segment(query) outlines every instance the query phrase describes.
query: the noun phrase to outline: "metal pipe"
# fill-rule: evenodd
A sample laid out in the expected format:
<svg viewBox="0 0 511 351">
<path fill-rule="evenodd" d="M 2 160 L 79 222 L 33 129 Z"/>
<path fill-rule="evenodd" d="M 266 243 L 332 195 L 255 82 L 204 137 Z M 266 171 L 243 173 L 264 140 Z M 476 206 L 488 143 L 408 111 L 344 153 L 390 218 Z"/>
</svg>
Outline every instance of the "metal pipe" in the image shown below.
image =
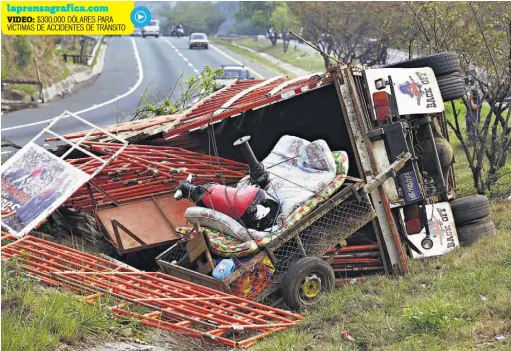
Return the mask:
<svg viewBox="0 0 511 351">
<path fill-rule="evenodd" d="M 234 142 L 233 146 L 239 146 L 245 160 L 249 165 L 249 170 L 251 181 L 251 183 L 259 185 L 263 190 L 267 186 L 269 182 L 269 178 L 268 173 L 264 170 L 264 166 L 257 159 L 254 154 L 252 149 L 249 144 L 250 136 L 246 136 L 241 138 Z"/>
</svg>

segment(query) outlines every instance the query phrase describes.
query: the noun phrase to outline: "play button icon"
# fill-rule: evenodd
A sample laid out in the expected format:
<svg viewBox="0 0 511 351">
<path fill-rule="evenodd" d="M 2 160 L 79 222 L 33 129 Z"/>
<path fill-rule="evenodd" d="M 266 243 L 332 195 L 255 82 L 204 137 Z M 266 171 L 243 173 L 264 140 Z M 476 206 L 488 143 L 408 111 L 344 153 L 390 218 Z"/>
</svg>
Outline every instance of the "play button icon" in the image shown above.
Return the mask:
<svg viewBox="0 0 511 351">
<path fill-rule="evenodd" d="M 135 27 L 144 27 L 148 25 L 151 20 L 151 14 L 148 8 L 147 8 L 143 6 L 137 6 L 131 13 L 130 18 Z"/>
<path fill-rule="evenodd" d="M 144 22 L 145 18 L 146 17 L 144 13 L 140 12 L 137 12 L 135 18 L 136 16 L 136 21 L 139 22 Z"/>
</svg>

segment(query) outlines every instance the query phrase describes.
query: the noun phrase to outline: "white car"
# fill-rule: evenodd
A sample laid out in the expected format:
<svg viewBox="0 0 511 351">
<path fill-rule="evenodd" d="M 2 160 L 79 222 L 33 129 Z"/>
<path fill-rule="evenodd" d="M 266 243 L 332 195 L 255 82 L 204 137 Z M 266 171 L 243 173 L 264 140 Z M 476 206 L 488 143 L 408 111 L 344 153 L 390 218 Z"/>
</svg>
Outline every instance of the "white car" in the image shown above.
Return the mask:
<svg viewBox="0 0 511 351">
<path fill-rule="evenodd" d="M 189 42 L 189 49 L 199 48 L 203 48 L 208 49 L 209 45 L 209 42 L 206 34 L 202 33 L 193 33 L 190 35 Z"/>
<path fill-rule="evenodd" d="M 145 39 L 146 36 L 154 36 L 158 38 L 160 34 L 160 25 L 159 20 L 151 20 L 148 25 L 142 28 L 142 35 Z"/>
<path fill-rule="evenodd" d="M 220 89 L 228 84 L 235 79 L 240 80 L 251 80 L 255 79 L 250 73 L 248 69 L 244 66 L 222 66 L 223 73 L 221 77 L 216 77 L 215 80 L 216 90 Z"/>
</svg>

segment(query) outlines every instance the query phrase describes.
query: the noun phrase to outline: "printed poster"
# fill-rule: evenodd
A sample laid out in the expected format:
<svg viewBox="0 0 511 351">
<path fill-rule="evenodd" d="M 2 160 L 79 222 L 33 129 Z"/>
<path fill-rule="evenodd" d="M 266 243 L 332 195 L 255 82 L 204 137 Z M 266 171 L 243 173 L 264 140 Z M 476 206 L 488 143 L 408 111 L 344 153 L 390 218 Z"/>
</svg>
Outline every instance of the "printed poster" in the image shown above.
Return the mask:
<svg viewBox="0 0 511 351">
<path fill-rule="evenodd" d="M 8 212 L 15 211 L 14 215 L 2 219 L 2 227 L 7 228 L 10 233 L 18 237 L 22 237 L 36 227 L 72 195 L 75 191 L 89 180 L 89 175 L 47 151 L 31 141 L 9 159 L 1 168 L 1 212 Z"/>
<path fill-rule="evenodd" d="M 368 69 L 365 72 L 371 98 L 375 92 L 386 91 L 389 95 L 389 99 L 393 98 L 396 101 L 398 110 L 400 115 L 440 113 L 444 111 L 444 106 L 441 94 L 433 70 L 428 67 L 421 68 L 396 68 Z M 395 96 L 393 96 L 392 91 L 389 84 L 382 90 L 376 89 L 376 81 L 382 79 L 388 83 L 388 76 L 391 76 Z"/>
</svg>

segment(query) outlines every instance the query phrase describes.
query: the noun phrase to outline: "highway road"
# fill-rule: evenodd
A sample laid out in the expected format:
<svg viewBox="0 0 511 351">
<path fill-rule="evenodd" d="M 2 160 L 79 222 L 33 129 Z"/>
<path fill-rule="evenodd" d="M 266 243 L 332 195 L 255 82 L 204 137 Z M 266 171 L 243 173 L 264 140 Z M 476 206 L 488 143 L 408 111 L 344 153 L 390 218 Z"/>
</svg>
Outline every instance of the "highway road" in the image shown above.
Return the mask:
<svg viewBox="0 0 511 351">
<path fill-rule="evenodd" d="M 68 110 L 99 126 L 109 125 L 119 122 L 120 117 L 134 112 L 139 104 L 142 94 L 147 90 L 150 98 L 158 100 L 169 93 L 181 76 L 185 79 L 198 74 L 207 65 L 214 68 L 222 65 L 243 63 L 249 67 L 257 78 L 271 77 L 275 74 L 217 45 L 210 45 L 209 50 L 198 49 L 190 50 L 188 46 L 188 38 L 163 37 L 151 38 L 109 37 L 107 43 L 107 48 L 103 71 L 94 82 L 82 90 L 66 98 L 59 98 L 42 105 L 38 108 L 22 110 L 2 115 L 1 120 L 2 135 L 19 145 L 23 145 L 30 140 L 53 118 Z M 72 118 L 59 121 L 55 129 L 59 134 L 81 130 L 88 129 L 84 124 Z"/>
</svg>

